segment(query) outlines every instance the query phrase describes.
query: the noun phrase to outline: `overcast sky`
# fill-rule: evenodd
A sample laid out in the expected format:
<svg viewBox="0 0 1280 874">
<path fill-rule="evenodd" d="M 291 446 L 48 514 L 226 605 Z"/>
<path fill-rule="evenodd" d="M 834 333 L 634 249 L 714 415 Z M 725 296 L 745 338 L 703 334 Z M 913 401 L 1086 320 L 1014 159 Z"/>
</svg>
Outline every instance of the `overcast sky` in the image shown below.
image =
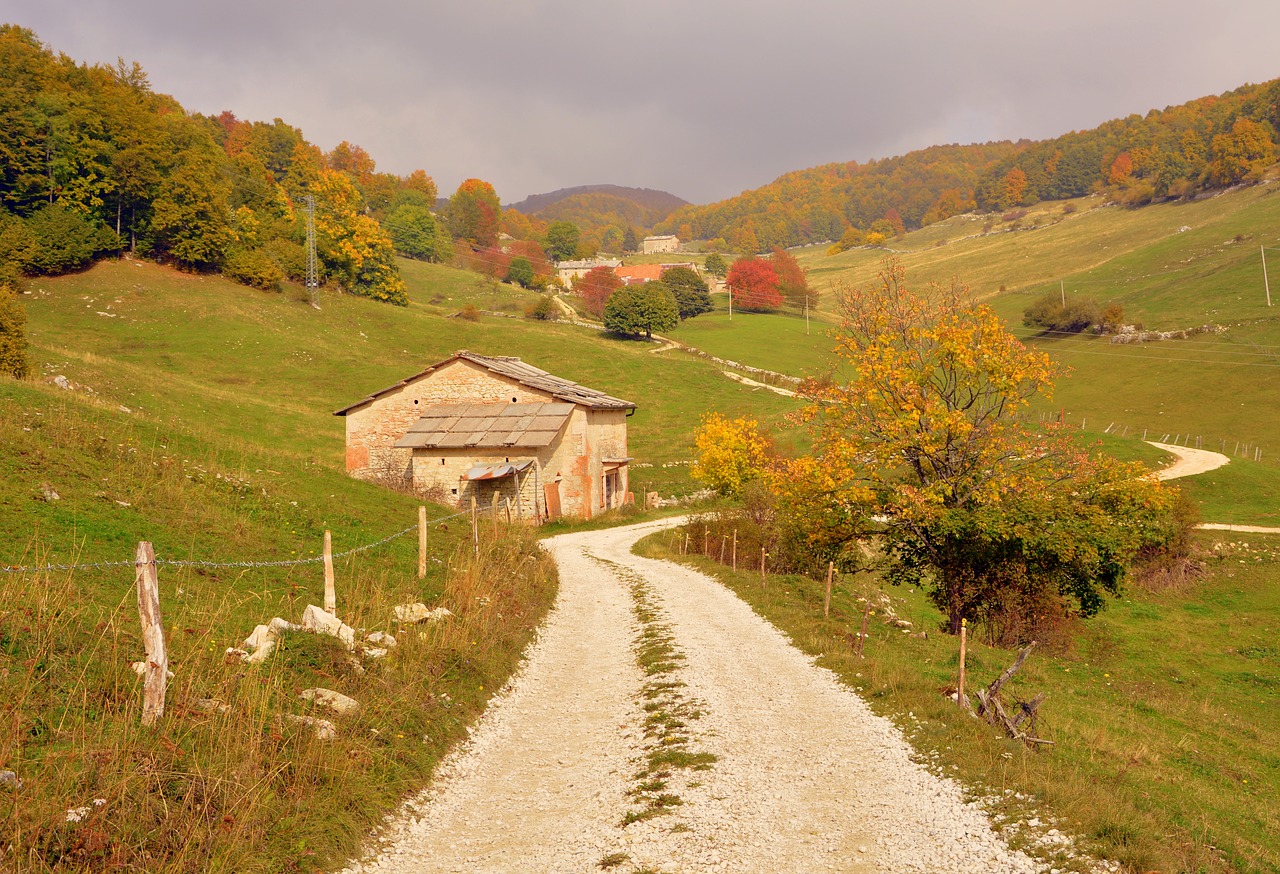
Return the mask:
<svg viewBox="0 0 1280 874">
<path fill-rule="evenodd" d="M 244 120 L 284 119 L 325 151 L 345 139 L 365 147 L 381 170 L 403 174 L 423 168 L 447 196 L 468 176 L 491 181 L 504 203 L 567 186 L 606 183 L 662 189 L 701 204 L 767 183 L 782 173 L 830 162 L 886 157 L 934 144 L 1050 136 L 1280 76 L 1280 1 L 1244 0 L 1223 4 L 1184 0 L 1071 0 L 1065 3 L 1000 0 L 682 0 L 506 0 L 361 0 L 354 2 L 271 0 L 0 0 L 0 19 L 30 28 L 46 43 L 82 62 L 139 61 L 156 90 L 174 95 L 189 111 L 215 114 L 227 108 Z"/>
</svg>

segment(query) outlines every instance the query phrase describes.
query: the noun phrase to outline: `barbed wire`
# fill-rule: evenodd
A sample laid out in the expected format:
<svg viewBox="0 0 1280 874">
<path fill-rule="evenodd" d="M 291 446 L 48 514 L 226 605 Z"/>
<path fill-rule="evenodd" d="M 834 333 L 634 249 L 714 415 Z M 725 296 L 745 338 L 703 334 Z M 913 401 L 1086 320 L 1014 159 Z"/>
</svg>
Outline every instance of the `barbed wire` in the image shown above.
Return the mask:
<svg viewBox="0 0 1280 874">
<path fill-rule="evenodd" d="M 319 555 L 295 559 L 264 561 L 222 561 L 167 559 L 156 558 L 155 565 L 172 567 L 215 569 L 240 568 L 262 568 L 285 567 L 322 563 L 325 556 Z M 0 573 L 37 573 L 55 571 L 70 571 L 109 568 L 136 568 L 139 563 L 135 560 L 104 561 L 104 562 L 23 566 L 0 565 Z M 405 536 L 419 528 L 417 523 L 376 541 L 333 554 L 330 560 L 335 560 L 373 549 Z M 470 510 L 456 513 L 429 521 L 427 525 L 434 525 L 469 514 Z"/>
</svg>

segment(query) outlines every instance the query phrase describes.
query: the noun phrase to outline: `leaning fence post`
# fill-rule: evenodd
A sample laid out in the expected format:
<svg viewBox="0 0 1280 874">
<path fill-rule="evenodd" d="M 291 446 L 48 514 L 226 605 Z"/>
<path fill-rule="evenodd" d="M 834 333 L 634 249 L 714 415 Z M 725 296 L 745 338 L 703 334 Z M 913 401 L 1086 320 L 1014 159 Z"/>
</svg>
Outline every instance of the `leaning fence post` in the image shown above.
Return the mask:
<svg viewBox="0 0 1280 874">
<path fill-rule="evenodd" d="M 829 617 L 829 610 L 831 598 L 834 563 L 833 561 L 829 561 L 828 571 L 826 581 L 824 603 L 824 619 Z"/>
<path fill-rule="evenodd" d="M 418 512 L 418 578 L 421 579 L 425 577 L 426 573 L 427 551 L 427 526 L 426 509 L 425 505 L 420 505 Z"/>
<path fill-rule="evenodd" d="M 325 591 L 324 596 L 324 609 L 331 614 L 336 614 L 336 597 L 332 555 L 331 531 L 326 530 L 324 536 L 323 554 Z"/>
<path fill-rule="evenodd" d="M 150 542 L 139 542 L 137 549 L 135 565 L 138 606 L 146 657 L 143 671 L 144 687 L 144 698 L 142 721 L 143 726 L 152 726 L 163 716 L 168 672 L 168 663 L 159 600 L 158 575 L 153 546 Z"/>
</svg>

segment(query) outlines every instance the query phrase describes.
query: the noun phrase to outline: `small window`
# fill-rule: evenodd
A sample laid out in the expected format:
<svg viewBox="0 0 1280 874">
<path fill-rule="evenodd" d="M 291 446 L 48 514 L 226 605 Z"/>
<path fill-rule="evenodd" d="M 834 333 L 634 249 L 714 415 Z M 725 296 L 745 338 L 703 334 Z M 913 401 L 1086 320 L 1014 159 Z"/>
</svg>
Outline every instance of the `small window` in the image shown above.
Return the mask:
<svg viewBox="0 0 1280 874">
<path fill-rule="evenodd" d="M 451 492 L 454 496 L 458 494 L 458 490 L 457 488 L 453 488 L 452 490 L 451 488 Z"/>
<path fill-rule="evenodd" d="M 441 465 L 445 465 L 446 463 L 446 459 L 442 457 L 440 460 Z"/>
</svg>

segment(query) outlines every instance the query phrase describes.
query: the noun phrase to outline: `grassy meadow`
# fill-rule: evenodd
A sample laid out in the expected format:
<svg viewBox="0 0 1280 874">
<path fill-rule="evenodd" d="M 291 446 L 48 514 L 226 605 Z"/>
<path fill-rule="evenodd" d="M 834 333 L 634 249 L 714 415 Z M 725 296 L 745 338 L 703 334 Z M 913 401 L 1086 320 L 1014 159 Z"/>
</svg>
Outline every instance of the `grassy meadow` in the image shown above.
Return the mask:
<svg viewBox="0 0 1280 874">
<path fill-rule="evenodd" d="M 1049 696 L 1039 711 L 1038 735 L 1055 743 L 1036 752 L 961 713 L 953 699 L 958 665 L 957 640 L 939 631 L 943 617 L 919 589 L 885 586 L 869 574 L 837 578 L 828 619 L 823 618 L 823 582 L 796 576 L 772 576 L 762 589 L 758 569 L 731 570 L 711 557 L 678 554 L 679 537 L 656 533 L 637 547 L 649 555 L 684 561 L 717 577 L 866 699 L 873 709 L 901 726 L 928 768 L 960 779 L 992 812 L 1015 846 L 1024 847 L 1066 872 L 1080 866 L 1039 839 L 1051 827 L 1081 839 L 1080 849 L 1136 872 L 1268 872 L 1280 869 L 1280 755 L 1280 713 L 1275 705 L 1280 684 L 1280 590 L 1273 584 L 1280 569 L 1280 537 L 1252 535 L 1201 536 L 1207 574 L 1187 588 L 1158 591 L 1133 586 L 1098 617 L 1073 630 L 1076 636 L 1036 650 L 1003 692 L 1006 701 L 1027 700 L 1042 691 Z M 928 634 L 923 639 L 892 627 L 873 613 L 862 660 L 849 643 L 862 626 L 863 598 L 888 594 L 896 614 Z M 974 642 L 967 658 L 970 691 L 995 679 L 1013 660 L 1013 653 Z M 695 522 L 691 542 L 702 542 Z M 1019 825 L 1034 816 L 1040 827 Z"/>
</svg>

